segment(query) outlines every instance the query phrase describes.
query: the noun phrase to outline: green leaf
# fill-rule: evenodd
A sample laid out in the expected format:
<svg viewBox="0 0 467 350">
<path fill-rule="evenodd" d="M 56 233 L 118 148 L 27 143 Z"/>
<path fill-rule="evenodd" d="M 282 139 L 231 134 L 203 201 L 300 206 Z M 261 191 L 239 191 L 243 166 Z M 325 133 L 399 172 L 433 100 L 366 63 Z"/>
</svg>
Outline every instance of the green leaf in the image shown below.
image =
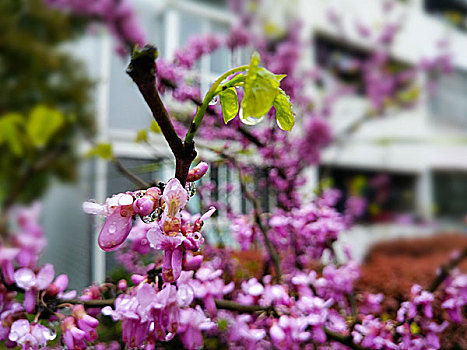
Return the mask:
<svg viewBox="0 0 467 350">
<path fill-rule="evenodd" d="M 34 146 L 39 147 L 45 146 L 53 135 L 61 128 L 64 123 L 64 115 L 59 111 L 40 104 L 31 111 L 28 122 L 26 126 L 26 131 Z"/>
<path fill-rule="evenodd" d="M 143 129 L 138 131 L 135 140 L 135 142 L 139 143 L 143 142 L 147 142 L 148 140 L 148 131 L 147 129 Z"/>
<path fill-rule="evenodd" d="M 239 108 L 238 101 L 237 93 L 235 88 L 231 87 L 223 91 L 219 94 L 222 111 L 225 124 L 226 124 L 231 120 L 235 118 L 238 113 Z"/>
<path fill-rule="evenodd" d="M 94 148 L 90 149 L 86 155 L 88 157 L 101 157 L 102 159 L 109 160 L 113 158 L 112 144 L 101 143 L 97 144 Z"/>
<path fill-rule="evenodd" d="M 161 130 L 157 122 L 155 121 L 154 120 L 151 124 L 150 128 L 153 133 L 157 134 L 161 133 Z"/>
<path fill-rule="evenodd" d="M 275 97 L 279 92 L 280 80 L 285 76 L 281 75 L 276 75 L 264 68 L 258 67 L 259 63 L 259 55 L 254 53 L 251 59 L 244 86 L 244 97 L 242 103 L 242 109 L 241 118 L 244 123 L 249 124 L 256 124 L 255 118 L 262 118 L 269 111 L 273 104 Z"/>
<path fill-rule="evenodd" d="M 281 129 L 287 131 L 291 131 L 291 130 L 295 123 L 295 117 L 293 113 L 292 106 L 289 98 L 282 89 L 279 89 L 280 93 L 275 97 L 274 102 L 274 106 L 276 110 L 276 119 L 277 123 Z"/>
<path fill-rule="evenodd" d="M 10 113 L 5 115 L 1 116 L 0 121 L 0 145 L 6 143 L 14 155 L 19 156 L 23 155 L 23 149 L 24 147 L 21 141 L 22 128 L 21 127 L 24 123 L 23 118 L 20 114 L 14 113 Z"/>
<path fill-rule="evenodd" d="M 279 82 L 287 76 L 286 74 L 282 74 L 278 75 L 275 75 L 276 78 Z"/>
</svg>

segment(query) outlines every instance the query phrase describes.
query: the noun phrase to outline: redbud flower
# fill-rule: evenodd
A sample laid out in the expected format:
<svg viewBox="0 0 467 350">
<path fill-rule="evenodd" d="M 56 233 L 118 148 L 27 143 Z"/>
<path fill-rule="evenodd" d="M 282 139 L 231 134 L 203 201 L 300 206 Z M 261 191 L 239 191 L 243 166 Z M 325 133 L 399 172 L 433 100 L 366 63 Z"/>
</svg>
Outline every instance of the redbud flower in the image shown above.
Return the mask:
<svg viewBox="0 0 467 350">
<path fill-rule="evenodd" d="M 14 322 L 11 327 L 9 335 L 9 340 L 17 343 L 18 344 L 23 345 L 23 349 L 37 349 L 40 347 L 45 346 L 48 341 L 53 339 L 57 336 L 52 333 L 49 329 L 39 324 L 30 325 L 28 321 L 24 319 L 21 319 Z"/>
<path fill-rule="evenodd" d="M 150 197 L 146 196 L 145 196 L 141 198 L 137 198 L 133 204 L 133 207 L 135 211 L 135 213 L 141 216 L 145 216 L 148 215 L 153 212 L 154 206 L 154 202 Z"/>
<path fill-rule="evenodd" d="M 98 320 L 95 318 L 87 314 L 85 310 L 83 305 L 75 305 L 73 308 L 72 314 L 75 318 L 77 322 L 78 327 L 85 333 L 85 339 L 88 341 L 95 341 L 97 338 L 97 334 L 96 329 L 98 325 Z"/>
<path fill-rule="evenodd" d="M 91 202 L 87 202 L 83 203 L 83 210 L 87 213 L 108 216 L 100 232 L 98 239 L 99 246 L 105 251 L 110 251 L 115 249 L 122 244 L 129 235 L 132 225 L 132 220 L 135 213 L 133 207 L 134 197 L 128 193 L 122 193 L 107 199 L 105 204 L 103 205 Z"/>
<path fill-rule="evenodd" d="M 43 290 L 47 288 L 53 280 L 54 274 L 54 269 L 52 264 L 46 264 L 39 272 L 37 275 L 31 270 L 27 268 L 23 268 L 16 271 L 14 275 L 15 281 L 17 285 L 25 290 L 24 306 L 26 311 L 30 313 L 34 312 L 35 306 L 35 301 L 36 295 L 39 290 Z"/>
<path fill-rule="evenodd" d="M 62 336 L 65 344 L 69 349 L 86 349 L 86 345 L 85 341 L 86 333 L 82 330 L 76 327 L 75 319 L 70 316 L 64 319 L 61 325 L 62 332 Z"/>
<path fill-rule="evenodd" d="M 200 162 L 198 165 L 188 171 L 187 182 L 193 182 L 198 180 L 205 175 L 209 167 L 207 163 L 205 162 Z"/>
</svg>

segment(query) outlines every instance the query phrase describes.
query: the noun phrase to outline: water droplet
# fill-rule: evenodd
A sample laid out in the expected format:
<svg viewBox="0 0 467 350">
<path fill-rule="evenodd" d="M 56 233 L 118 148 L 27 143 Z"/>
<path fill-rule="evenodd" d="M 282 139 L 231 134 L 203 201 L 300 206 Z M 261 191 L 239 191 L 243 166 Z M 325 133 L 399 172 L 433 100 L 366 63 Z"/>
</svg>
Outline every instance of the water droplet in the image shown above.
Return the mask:
<svg viewBox="0 0 467 350">
<path fill-rule="evenodd" d="M 116 226 L 113 224 L 112 223 L 109 227 L 108 232 L 112 234 L 116 232 Z"/>
<path fill-rule="evenodd" d="M 219 97 L 217 94 L 209 103 L 209 105 L 216 105 L 219 101 Z"/>
</svg>

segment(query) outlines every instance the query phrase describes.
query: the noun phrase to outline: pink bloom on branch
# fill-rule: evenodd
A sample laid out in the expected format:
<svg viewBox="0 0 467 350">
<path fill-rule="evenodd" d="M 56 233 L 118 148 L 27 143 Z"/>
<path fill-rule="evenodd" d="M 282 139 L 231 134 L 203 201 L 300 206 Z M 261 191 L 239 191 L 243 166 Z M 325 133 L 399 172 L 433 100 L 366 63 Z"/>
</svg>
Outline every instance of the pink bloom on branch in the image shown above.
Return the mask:
<svg viewBox="0 0 467 350">
<path fill-rule="evenodd" d="M 154 249 L 159 249 L 164 250 L 164 257 L 162 269 L 162 276 L 165 282 L 172 282 L 178 279 L 181 273 L 182 265 L 183 251 L 181 245 L 186 238 L 179 232 L 173 236 L 169 236 L 163 233 L 158 225 L 156 225 L 148 231 L 147 238 Z"/>
<path fill-rule="evenodd" d="M 115 249 L 121 245 L 125 240 L 128 236 L 131 230 L 132 224 L 132 215 L 126 216 L 122 216 L 122 209 L 118 208 L 107 218 L 102 228 L 98 238 L 98 243 L 101 248 L 105 251 L 110 251 Z"/>
<path fill-rule="evenodd" d="M 198 180 L 205 175 L 209 167 L 207 163 L 205 162 L 200 162 L 198 165 L 188 171 L 187 182 L 193 182 Z"/>
<path fill-rule="evenodd" d="M 136 214 L 143 216 L 149 215 L 149 214 L 153 212 L 154 206 L 154 201 L 147 197 L 143 197 L 141 198 L 137 198 L 133 204 L 133 208 L 134 208 Z"/>
<path fill-rule="evenodd" d="M 17 256 L 21 249 L 15 248 L 10 248 L 2 246 L 0 248 L 0 264 L 2 273 L 4 279 L 7 284 L 12 284 L 14 281 L 14 274 L 13 259 Z"/>
<path fill-rule="evenodd" d="M 35 298 L 38 291 L 46 289 L 50 285 L 53 280 L 54 274 L 54 269 L 52 264 L 46 264 L 39 272 L 37 275 L 30 269 L 24 268 L 17 270 L 14 275 L 15 281 L 18 287 L 23 288 L 25 291 L 24 306 L 26 311 L 33 314 L 35 307 Z"/>
<path fill-rule="evenodd" d="M 83 210 L 87 213 L 108 216 L 100 232 L 98 239 L 99 246 L 105 251 L 110 251 L 115 249 L 123 243 L 128 236 L 132 227 L 132 221 L 135 214 L 133 207 L 134 199 L 132 194 L 128 193 L 120 193 L 107 199 L 105 204 L 101 205 L 93 202 L 87 202 L 83 203 Z"/>
<path fill-rule="evenodd" d="M 37 349 L 46 345 L 49 340 L 53 340 L 56 336 L 47 328 L 39 324 L 30 325 L 28 321 L 29 320 L 21 319 L 14 322 L 11 326 L 9 336 L 9 340 L 23 346 L 23 349 Z"/>
</svg>

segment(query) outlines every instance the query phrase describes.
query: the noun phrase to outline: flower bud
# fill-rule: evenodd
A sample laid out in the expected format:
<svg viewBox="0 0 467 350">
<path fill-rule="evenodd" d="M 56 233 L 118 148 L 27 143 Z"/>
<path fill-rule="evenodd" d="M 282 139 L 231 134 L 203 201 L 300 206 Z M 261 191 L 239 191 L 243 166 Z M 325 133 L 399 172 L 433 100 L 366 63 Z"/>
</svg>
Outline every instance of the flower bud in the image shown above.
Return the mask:
<svg viewBox="0 0 467 350">
<path fill-rule="evenodd" d="M 140 215 L 141 216 L 145 216 L 150 214 L 153 210 L 154 206 L 154 202 L 151 197 L 147 196 L 144 196 L 144 197 L 136 199 L 134 203 L 133 202 L 133 206 L 135 213 Z"/>
<path fill-rule="evenodd" d="M 155 201 L 159 200 L 161 196 L 161 191 L 159 188 L 155 187 L 150 187 L 152 188 L 147 189 L 145 195 L 151 197 Z"/>
<path fill-rule="evenodd" d="M 193 182 L 198 180 L 205 175 L 209 167 L 207 163 L 205 162 L 200 162 L 198 165 L 188 171 L 187 182 Z"/>
</svg>

